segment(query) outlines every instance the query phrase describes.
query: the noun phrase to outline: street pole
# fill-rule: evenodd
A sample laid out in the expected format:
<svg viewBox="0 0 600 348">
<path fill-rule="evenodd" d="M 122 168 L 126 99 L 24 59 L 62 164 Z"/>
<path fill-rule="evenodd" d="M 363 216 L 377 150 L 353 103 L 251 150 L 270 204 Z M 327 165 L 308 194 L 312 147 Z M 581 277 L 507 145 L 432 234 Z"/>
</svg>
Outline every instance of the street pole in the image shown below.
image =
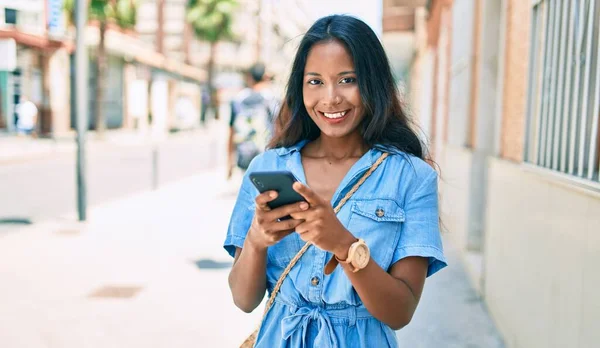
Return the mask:
<svg viewBox="0 0 600 348">
<path fill-rule="evenodd" d="M 78 215 L 79 221 L 86 221 L 87 205 L 85 165 L 85 139 L 88 123 L 87 111 L 88 93 L 88 77 L 87 73 L 88 67 L 88 58 L 84 40 L 84 36 L 87 20 L 87 0 L 76 0 L 75 8 L 76 14 L 76 37 L 75 60 L 75 103 L 77 140 L 77 164 L 76 168 L 77 186 L 77 199 Z"/>
</svg>

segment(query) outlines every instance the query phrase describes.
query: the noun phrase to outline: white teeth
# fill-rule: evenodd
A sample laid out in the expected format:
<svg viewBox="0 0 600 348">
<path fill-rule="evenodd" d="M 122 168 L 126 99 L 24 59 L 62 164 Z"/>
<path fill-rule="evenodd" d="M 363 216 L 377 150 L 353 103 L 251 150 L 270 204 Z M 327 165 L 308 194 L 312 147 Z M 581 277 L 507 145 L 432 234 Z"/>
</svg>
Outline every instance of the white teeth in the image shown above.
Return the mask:
<svg viewBox="0 0 600 348">
<path fill-rule="evenodd" d="M 347 112 L 348 111 L 342 111 L 344 112 L 334 113 L 323 113 L 325 117 L 334 119 L 336 118 L 340 118 L 344 116 Z"/>
</svg>

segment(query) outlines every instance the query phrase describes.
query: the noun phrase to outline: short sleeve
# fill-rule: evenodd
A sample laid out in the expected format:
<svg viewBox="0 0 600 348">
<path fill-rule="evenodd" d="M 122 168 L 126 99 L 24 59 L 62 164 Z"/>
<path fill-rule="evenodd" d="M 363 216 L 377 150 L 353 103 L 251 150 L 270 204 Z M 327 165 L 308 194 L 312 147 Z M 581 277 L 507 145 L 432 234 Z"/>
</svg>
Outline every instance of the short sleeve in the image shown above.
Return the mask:
<svg viewBox="0 0 600 348">
<path fill-rule="evenodd" d="M 236 247 L 242 248 L 248 231 L 251 225 L 252 220 L 254 216 L 254 198 L 249 192 L 247 175 L 245 176 L 241 187 L 239 191 L 238 196 L 231 215 L 224 244 L 224 248 L 232 257 L 235 255 Z"/>
<path fill-rule="evenodd" d="M 443 249 L 439 226 L 438 193 L 438 188 L 437 173 L 433 171 L 425 178 L 421 181 L 419 186 L 410 197 L 405 204 L 405 221 L 402 225 L 400 238 L 393 255 L 392 264 L 406 257 L 415 256 L 426 257 L 429 261 L 427 276 L 431 275 L 448 265 L 443 253 Z"/>
</svg>

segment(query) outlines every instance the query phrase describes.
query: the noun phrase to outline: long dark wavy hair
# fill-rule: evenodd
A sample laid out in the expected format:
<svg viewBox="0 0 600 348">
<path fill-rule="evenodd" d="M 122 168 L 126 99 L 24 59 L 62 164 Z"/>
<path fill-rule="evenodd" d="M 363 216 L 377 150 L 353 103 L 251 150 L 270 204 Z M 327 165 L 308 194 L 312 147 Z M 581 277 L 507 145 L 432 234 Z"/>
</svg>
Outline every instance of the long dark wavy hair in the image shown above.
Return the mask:
<svg viewBox="0 0 600 348">
<path fill-rule="evenodd" d="M 360 131 L 364 140 L 370 147 L 395 149 L 426 160 L 427 152 L 413 128 L 413 125 L 403 110 L 387 56 L 377 36 L 367 24 L 356 18 L 344 15 L 332 15 L 317 20 L 303 37 L 295 57 L 287 86 L 286 94 L 280 111 L 275 121 L 275 131 L 268 148 L 287 147 L 291 146 L 302 140 L 312 141 L 320 136 L 320 130 L 308 114 L 303 101 L 303 76 L 308 54 L 315 44 L 335 40 L 345 46 L 353 61 L 360 93 L 365 112 L 365 116 L 360 126 Z"/>
</svg>

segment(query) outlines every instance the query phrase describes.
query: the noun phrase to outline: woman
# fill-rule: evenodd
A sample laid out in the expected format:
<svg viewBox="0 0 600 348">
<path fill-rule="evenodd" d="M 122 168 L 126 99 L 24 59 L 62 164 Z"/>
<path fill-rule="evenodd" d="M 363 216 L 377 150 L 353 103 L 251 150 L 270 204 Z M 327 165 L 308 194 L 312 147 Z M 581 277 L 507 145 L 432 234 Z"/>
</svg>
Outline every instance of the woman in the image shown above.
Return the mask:
<svg viewBox="0 0 600 348">
<path fill-rule="evenodd" d="M 426 152 L 401 108 L 388 60 L 376 35 L 365 23 L 352 17 L 335 15 L 319 19 L 304 36 L 294 61 L 283 108 L 277 118 L 276 133 L 268 150 L 253 161 L 248 171 L 289 170 L 300 180 L 293 186 L 307 201 L 270 210 L 266 204 L 277 196 L 272 191 L 260 195 L 245 176 L 232 215 L 224 247 L 235 259 L 229 278 L 234 303 L 245 312 L 251 312 L 259 305 L 266 291 L 271 292 L 279 276 L 306 241 L 313 244 L 291 270 L 262 323 L 255 347 L 397 347 L 395 332 L 409 323 L 417 306 L 426 277 L 445 267 L 438 222 L 437 173 L 423 160 Z M 333 209 L 383 153 L 390 154 L 336 214 Z M 371 251 L 364 253 L 362 263 L 356 260 L 357 250 Z M 293 219 L 278 221 L 289 214 Z"/>
</svg>

